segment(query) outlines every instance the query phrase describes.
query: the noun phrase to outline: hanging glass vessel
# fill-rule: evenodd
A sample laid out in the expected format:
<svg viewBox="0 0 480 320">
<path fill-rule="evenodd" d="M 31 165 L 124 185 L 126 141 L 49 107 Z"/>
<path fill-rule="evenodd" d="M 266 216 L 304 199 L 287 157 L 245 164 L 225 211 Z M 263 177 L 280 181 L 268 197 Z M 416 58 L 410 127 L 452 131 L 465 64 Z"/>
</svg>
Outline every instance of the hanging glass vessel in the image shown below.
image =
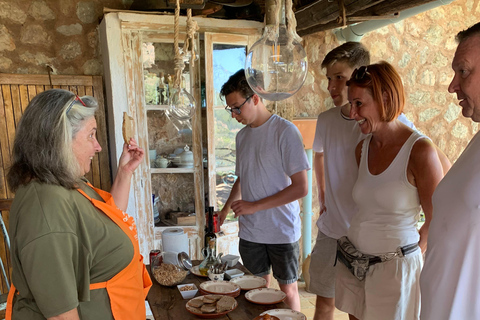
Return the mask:
<svg viewBox="0 0 480 320">
<path fill-rule="evenodd" d="M 279 17 L 271 7 L 275 7 L 275 3 L 271 1 L 267 1 L 266 25 L 264 29 L 263 36 L 252 46 L 247 55 L 245 66 L 245 73 L 247 81 L 252 89 L 260 96 L 266 100 L 279 101 L 288 98 L 297 92 L 302 86 L 307 76 L 308 66 L 307 56 L 305 51 L 299 40 L 301 40 L 293 29 L 291 32 L 286 26 L 285 21 L 285 11 L 279 11 Z M 286 5 L 281 1 L 282 9 Z M 278 19 L 279 23 L 273 23 Z M 272 19 L 272 12 L 274 15 Z"/>
</svg>

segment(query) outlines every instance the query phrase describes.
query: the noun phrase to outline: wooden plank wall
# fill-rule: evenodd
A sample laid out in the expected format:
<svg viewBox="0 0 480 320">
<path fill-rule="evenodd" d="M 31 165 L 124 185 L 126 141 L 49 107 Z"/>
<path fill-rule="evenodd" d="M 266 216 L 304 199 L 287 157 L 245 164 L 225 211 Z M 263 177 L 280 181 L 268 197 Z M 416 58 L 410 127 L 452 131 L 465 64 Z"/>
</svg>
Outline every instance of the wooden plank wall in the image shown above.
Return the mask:
<svg viewBox="0 0 480 320">
<path fill-rule="evenodd" d="M 97 124 L 97 138 L 103 150 L 93 158 L 91 171 L 85 176 L 96 187 L 109 191 L 111 186 L 111 175 L 108 150 L 105 105 L 102 78 L 101 76 L 69 76 L 51 75 L 51 83 L 48 75 L 0 74 L 0 199 L 14 199 L 14 194 L 9 189 L 5 178 L 12 161 L 12 151 L 16 127 L 24 111 L 31 99 L 41 92 L 53 88 L 59 88 L 72 91 L 80 96 L 88 95 L 93 96 L 98 100 L 99 108 L 96 116 Z M 1 236 L 0 239 L 0 257 L 11 271 L 9 253 Z M 8 230 L 9 212 L 3 210 L 2 214 Z M 6 287 L 2 276 L 1 278 L 0 289 L 2 293 L 6 293 Z"/>
</svg>

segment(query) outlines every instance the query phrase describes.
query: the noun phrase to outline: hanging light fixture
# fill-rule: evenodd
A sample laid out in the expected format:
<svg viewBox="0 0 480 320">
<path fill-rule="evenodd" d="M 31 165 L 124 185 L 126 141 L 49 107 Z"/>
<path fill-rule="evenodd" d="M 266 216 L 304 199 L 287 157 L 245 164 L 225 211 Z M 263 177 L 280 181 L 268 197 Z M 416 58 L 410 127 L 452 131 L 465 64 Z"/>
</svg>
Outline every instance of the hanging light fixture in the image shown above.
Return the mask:
<svg viewBox="0 0 480 320">
<path fill-rule="evenodd" d="M 180 51 L 178 37 L 179 39 L 179 27 L 180 5 L 180 1 L 176 0 L 176 5 L 174 21 L 174 29 L 175 73 L 172 85 L 169 88 L 169 107 L 166 111 L 166 115 L 173 121 L 175 126 L 179 129 L 183 126 L 191 127 L 190 120 L 192 118 L 195 112 L 195 99 L 185 88 L 185 82 L 183 78 L 183 71 L 185 67 L 185 56 L 189 56 L 191 65 L 193 66 L 196 56 L 194 46 L 194 37 L 198 27 L 193 21 L 191 17 L 191 9 L 187 9 L 187 35 L 182 52 Z"/>
<path fill-rule="evenodd" d="M 292 0 L 267 0 L 266 5 L 265 25 L 263 36 L 252 46 L 247 55 L 245 67 L 245 72 L 247 81 L 250 86 L 258 95 L 267 100 L 278 101 L 288 98 L 297 92 L 302 86 L 306 78 L 308 67 L 306 52 L 301 44 L 301 39 L 296 32 L 296 22 L 292 7 Z"/>
</svg>

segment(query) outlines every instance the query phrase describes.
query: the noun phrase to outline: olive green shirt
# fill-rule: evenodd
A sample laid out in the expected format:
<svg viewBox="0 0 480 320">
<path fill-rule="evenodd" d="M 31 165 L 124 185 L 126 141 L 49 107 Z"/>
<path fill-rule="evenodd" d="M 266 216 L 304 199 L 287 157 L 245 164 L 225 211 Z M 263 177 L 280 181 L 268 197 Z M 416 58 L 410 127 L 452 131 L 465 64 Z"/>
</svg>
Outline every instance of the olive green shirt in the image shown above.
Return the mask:
<svg viewBox="0 0 480 320">
<path fill-rule="evenodd" d="M 33 182 L 21 187 L 17 190 L 10 214 L 11 256 L 13 270 L 12 281 L 19 293 L 14 302 L 13 320 L 36 320 L 56 316 L 78 307 L 80 319 L 97 320 L 106 320 L 113 319 L 106 289 L 89 290 L 90 284 L 109 280 L 130 263 L 134 253 L 133 245 L 128 237 L 109 217 L 92 205 L 93 204 L 76 190 L 69 190 L 59 186 Z M 85 184 L 80 186 L 92 199 L 103 200 L 96 192 Z"/>
</svg>

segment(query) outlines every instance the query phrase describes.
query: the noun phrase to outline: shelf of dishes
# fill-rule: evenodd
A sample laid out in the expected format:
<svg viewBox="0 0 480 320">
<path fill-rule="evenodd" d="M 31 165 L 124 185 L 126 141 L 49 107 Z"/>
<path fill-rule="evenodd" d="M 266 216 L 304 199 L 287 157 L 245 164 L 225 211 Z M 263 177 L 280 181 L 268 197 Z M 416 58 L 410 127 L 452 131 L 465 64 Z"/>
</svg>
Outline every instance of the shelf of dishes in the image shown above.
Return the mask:
<svg viewBox="0 0 480 320">
<path fill-rule="evenodd" d="M 193 172 L 193 162 L 194 164 L 193 153 L 187 144 L 184 148 L 177 148 L 174 153 L 167 155 L 157 155 L 157 150 L 155 149 L 149 150 L 150 168 L 151 166 L 152 173 L 160 169 L 181 169 L 178 171 L 169 171 L 161 170 L 157 173 L 184 173 Z"/>
</svg>

